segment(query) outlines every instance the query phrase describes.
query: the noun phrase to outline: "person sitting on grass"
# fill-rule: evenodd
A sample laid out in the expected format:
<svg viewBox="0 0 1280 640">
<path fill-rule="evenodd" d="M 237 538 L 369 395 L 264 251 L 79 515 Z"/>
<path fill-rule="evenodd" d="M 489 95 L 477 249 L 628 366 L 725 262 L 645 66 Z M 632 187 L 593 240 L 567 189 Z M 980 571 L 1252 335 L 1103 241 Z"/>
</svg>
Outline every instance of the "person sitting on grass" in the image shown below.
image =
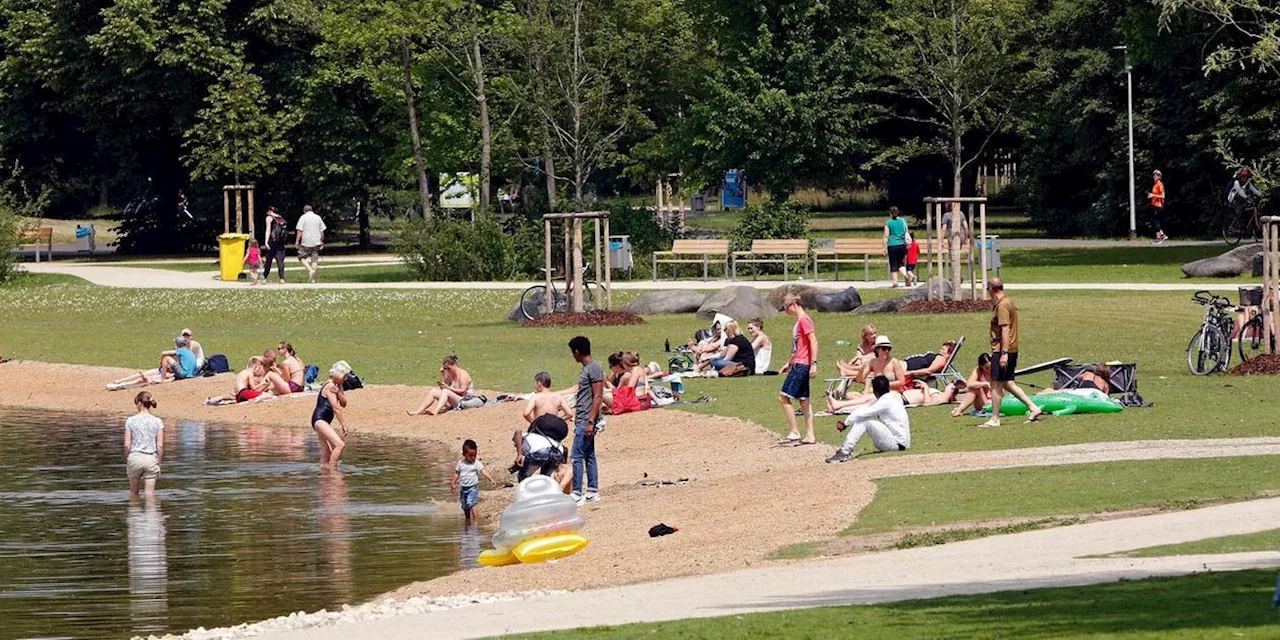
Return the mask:
<svg viewBox="0 0 1280 640">
<path fill-rule="evenodd" d="M 134 385 L 142 385 L 163 382 L 170 380 L 180 380 L 195 377 L 198 370 L 194 353 L 187 347 L 187 338 L 180 335 L 174 339 L 175 349 L 168 351 L 162 352 L 159 367 L 155 370 L 141 371 L 136 374 L 106 384 L 108 390 L 116 390 Z"/>
<path fill-rule="evenodd" d="M 716 313 L 711 328 L 711 335 L 696 343 L 692 339 L 686 342 L 687 347 L 691 349 L 695 364 L 695 371 L 699 372 L 708 366 L 710 360 L 723 352 L 725 342 L 727 338 L 723 327 L 732 320 L 727 315 Z"/>
<path fill-rule="evenodd" d="M 944 370 L 955 349 L 956 341 L 948 340 L 943 343 L 939 351 L 908 356 L 904 362 L 908 376 L 918 379 L 926 379 Z"/>
<path fill-rule="evenodd" d="M 278 360 L 275 367 L 287 385 L 290 393 L 299 393 L 305 390 L 305 365 L 297 355 L 291 343 L 282 340 L 277 347 Z"/>
<path fill-rule="evenodd" d="M 756 369 L 755 354 L 751 342 L 740 333 L 739 324 L 735 321 L 731 321 L 726 324 L 725 330 L 727 335 L 723 355 L 710 361 L 710 366 L 722 375 L 729 376 L 740 376 L 753 375 Z"/>
<path fill-rule="evenodd" d="M 960 398 L 959 405 L 950 413 L 954 417 L 961 417 L 968 409 L 980 410 L 991 401 L 991 354 L 982 352 L 977 359 L 977 365 L 963 384 L 964 393 Z"/>
<path fill-rule="evenodd" d="M 474 386 L 472 378 L 468 372 L 459 366 L 457 355 L 451 355 L 444 358 L 440 372 L 440 380 L 435 388 L 430 389 L 426 397 L 420 407 L 413 411 L 407 411 L 408 415 L 437 415 L 451 409 L 462 407 L 465 401 L 473 397 Z"/>
<path fill-rule="evenodd" d="M 842 377 L 851 378 L 856 382 L 865 382 L 860 377 L 867 362 L 875 357 L 874 349 L 878 333 L 877 327 L 872 324 L 867 324 L 862 327 L 860 341 L 854 357 L 847 361 L 837 361 L 837 366 Z"/>
<path fill-rule="evenodd" d="M 620 364 L 618 369 L 621 373 L 614 384 L 613 395 L 613 401 L 611 409 L 613 415 L 618 415 L 645 410 L 649 408 L 647 389 L 648 370 L 639 365 L 638 355 L 634 352 L 620 352 L 614 355 L 619 356 Z M 611 355 L 610 364 L 612 369 L 613 358 Z"/>
<path fill-rule="evenodd" d="M 249 361 L 244 369 L 236 375 L 234 382 L 234 390 L 232 395 L 211 397 L 204 399 L 204 405 L 218 405 L 226 403 L 239 403 L 264 400 L 273 397 L 271 376 L 279 376 L 275 372 L 267 370 L 262 358 L 254 355 Z"/>
<path fill-rule="evenodd" d="M 192 352 L 195 356 L 197 369 L 203 368 L 206 361 L 205 353 L 201 344 L 193 338 L 193 334 L 192 330 L 188 328 L 183 328 L 180 333 L 186 340 L 186 345 Z"/>
<path fill-rule="evenodd" d="M 748 332 L 752 338 L 751 346 L 755 355 L 755 374 L 760 375 L 768 371 L 771 363 L 772 346 L 770 337 L 765 334 L 763 320 L 759 318 L 754 318 L 748 322 Z"/>
<path fill-rule="evenodd" d="M 870 435 L 876 452 L 906 451 L 910 446 L 911 435 L 908 415 L 900 394 L 891 392 L 889 379 L 881 374 L 870 379 L 870 387 L 876 398 L 872 403 L 855 410 L 846 418 L 837 424 L 837 431 L 850 430 L 841 448 L 825 461 L 829 463 L 843 463 L 852 459 L 858 443 L 864 435 Z"/>
<path fill-rule="evenodd" d="M 1111 391 L 1111 376 L 1110 367 L 1105 364 L 1097 364 L 1092 371 L 1086 370 L 1077 377 L 1075 385 L 1070 389 L 1088 389 L 1100 391 L 1108 395 Z M 1060 389 L 1046 388 L 1035 395 L 1060 392 L 1066 389 Z"/>
</svg>

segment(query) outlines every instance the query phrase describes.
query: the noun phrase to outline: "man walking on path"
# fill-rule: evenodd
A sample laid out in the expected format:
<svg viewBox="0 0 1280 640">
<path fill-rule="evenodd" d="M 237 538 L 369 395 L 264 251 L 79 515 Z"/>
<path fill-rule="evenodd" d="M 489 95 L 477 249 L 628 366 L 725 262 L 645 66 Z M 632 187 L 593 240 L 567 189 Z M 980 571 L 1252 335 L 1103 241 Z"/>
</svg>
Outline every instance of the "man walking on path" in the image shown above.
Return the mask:
<svg viewBox="0 0 1280 640">
<path fill-rule="evenodd" d="M 996 303 L 990 325 L 992 351 L 991 364 L 992 417 L 981 427 L 999 427 L 1001 403 L 1007 390 L 1028 407 L 1027 422 L 1035 421 L 1043 412 L 1014 381 L 1017 366 L 1019 343 L 1019 328 L 1017 307 L 1004 291 L 1002 280 L 997 277 L 991 279 L 988 284 L 988 289 Z"/>
<path fill-rule="evenodd" d="M 780 400 L 790 431 L 785 441 L 792 444 L 816 444 L 814 431 L 813 414 L 810 401 L 810 379 L 817 375 L 818 342 L 813 321 L 804 309 L 799 297 L 790 293 L 783 298 L 784 311 L 796 319 L 792 336 L 792 358 L 779 372 L 786 376 L 780 392 Z M 799 401 L 806 423 L 806 436 L 801 440 L 792 400 Z"/>
<path fill-rule="evenodd" d="M 1163 216 L 1163 211 L 1165 200 L 1165 187 L 1162 181 L 1162 172 L 1156 169 L 1153 173 L 1153 185 L 1151 191 L 1147 193 L 1152 211 L 1152 224 L 1156 232 L 1156 237 L 1152 244 L 1161 244 L 1167 240 L 1167 236 L 1162 228 Z"/>
<path fill-rule="evenodd" d="M 324 233 L 327 227 L 319 215 L 315 213 L 310 205 L 305 205 L 303 214 L 297 223 L 296 244 L 299 259 L 307 270 L 309 283 L 315 283 L 316 274 L 320 252 L 324 245 Z"/>
<path fill-rule="evenodd" d="M 267 209 L 266 228 L 264 232 L 264 240 L 262 244 L 265 255 L 265 262 L 263 270 L 263 281 L 265 281 L 270 272 L 273 260 L 277 263 L 279 280 L 282 285 L 285 281 L 285 253 L 287 241 L 287 224 L 283 217 L 279 214 L 275 206 L 271 205 Z"/>
<path fill-rule="evenodd" d="M 599 500 L 598 473 L 594 439 L 596 430 L 596 424 L 602 406 L 604 373 L 599 363 L 592 361 L 590 340 L 583 336 L 577 336 L 568 343 L 574 358 L 582 367 L 577 388 L 574 436 L 571 455 L 572 473 L 572 496 L 578 503 Z M 585 471 L 587 490 L 583 493 L 583 477 Z"/>
</svg>

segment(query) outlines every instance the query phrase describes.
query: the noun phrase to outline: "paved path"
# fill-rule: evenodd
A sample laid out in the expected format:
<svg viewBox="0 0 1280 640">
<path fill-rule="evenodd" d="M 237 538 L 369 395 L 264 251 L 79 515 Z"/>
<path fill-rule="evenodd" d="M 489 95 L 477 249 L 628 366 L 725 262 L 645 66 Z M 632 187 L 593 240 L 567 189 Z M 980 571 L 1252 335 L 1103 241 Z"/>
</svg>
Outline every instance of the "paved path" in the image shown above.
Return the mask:
<svg viewBox="0 0 1280 640">
<path fill-rule="evenodd" d="M 247 286 L 245 282 L 224 282 L 214 278 L 215 271 L 201 272 L 186 272 L 142 267 L 100 264 L 47 262 L 38 264 L 28 263 L 23 265 L 29 272 L 71 275 L 82 278 L 96 285 L 125 288 L 241 289 Z M 322 289 L 345 290 L 374 289 L 423 290 L 449 290 L 454 289 L 519 291 L 537 283 L 529 281 L 483 282 L 388 282 L 370 283 L 348 282 L 324 282 L 321 274 L 321 281 L 315 284 L 295 283 L 268 286 L 275 289 Z M 1239 283 L 1233 279 L 1218 286 L 1194 283 L 1027 283 L 1007 285 L 1010 290 L 1099 290 L 1124 291 L 1195 291 L 1205 289 L 1235 290 Z M 682 289 L 715 290 L 734 285 L 752 286 L 762 290 L 775 288 L 783 283 L 779 281 L 725 280 L 638 280 L 640 281 L 614 281 L 615 290 L 661 290 Z M 892 287 L 890 281 L 817 281 L 797 280 L 792 283 L 836 287 L 855 286 L 860 289 L 886 289 Z M 395 258 L 351 258 L 347 263 L 322 265 L 322 269 L 342 268 L 392 263 Z"/>
<path fill-rule="evenodd" d="M 732 615 L 755 612 L 837 605 L 879 603 L 962 594 L 972 594 L 1042 587 L 1080 585 L 1202 572 L 1280 566 L 1280 552 L 1146 558 L 1084 558 L 1145 547 L 1268 530 L 1280 526 L 1280 497 L 1201 509 L 1077 525 L 907 550 L 893 551 L 559 595 L 509 602 L 479 604 L 459 609 L 258 636 L 269 640 L 409 640 L 429 635 L 434 638 L 464 638 L 595 626 Z"/>
</svg>

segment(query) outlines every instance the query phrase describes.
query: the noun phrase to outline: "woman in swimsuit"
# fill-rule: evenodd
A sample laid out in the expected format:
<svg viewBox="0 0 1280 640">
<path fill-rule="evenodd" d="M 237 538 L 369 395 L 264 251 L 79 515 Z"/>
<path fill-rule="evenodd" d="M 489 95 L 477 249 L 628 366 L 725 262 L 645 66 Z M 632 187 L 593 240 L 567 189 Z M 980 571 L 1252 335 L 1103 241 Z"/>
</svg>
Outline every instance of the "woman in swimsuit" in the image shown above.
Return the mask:
<svg viewBox="0 0 1280 640">
<path fill-rule="evenodd" d="M 299 393 L 305 390 L 305 366 L 298 356 L 290 343 L 286 341 L 281 341 L 277 348 L 278 359 L 277 364 L 277 370 L 286 383 L 291 393 Z"/>
<path fill-rule="evenodd" d="M 846 392 L 844 399 L 838 398 L 828 391 L 827 398 L 828 411 L 834 413 L 842 409 L 874 402 L 876 397 L 869 386 L 874 377 L 883 375 L 890 381 L 890 390 L 899 392 L 910 387 L 903 362 L 892 357 L 892 345 L 887 335 L 880 335 L 875 338 L 874 350 L 874 358 L 868 360 L 855 380 L 866 380 L 863 392 Z"/>
<path fill-rule="evenodd" d="M 348 432 L 345 422 L 345 413 L 347 401 L 342 385 L 352 368 L 344 361 L 337 361 L 329 371 L 329 380 L 321 387 L 311 419 L 311 423 L 321 443 L 321 464 L 336 467 L 345 447 L 344 438 Z M 341 437 L 332 427 L 335 417 L 341 429 Z"/>
<path fill-rule="evenodd" d="M 960 398 L 960 404 L 951 413 L 953 417 L 960 417 L 969 409 L 980 409 L 990 402 L 991 378 L 990 380 L 991 356 L 987 353 L 981 353 L 977 360 L 977 367 L 973 370 L 963 386 L 965 392 Z"/>
<path fill-rule="evenodd" d="M 408 411 L 408 415 L 435 415 L 457 407 L 463 400 L 470 397 L 474 389 L 472 378 L 467 371 L 458 366 L 458 359 L 456 355 L 451 355 L 444 358 L 440 372 L 441 379 L 436 388 L 430 390 L 420 407 L 414 411 Z"/>
<path fill-rule="evenodd" d="M 648 370 L 639 366 L 637 354 L 630 352 L 624 352 L 620 354 L 621 364 L 620 369 L 622 373 L 618 380 L 613 393 L 614 398 L 612 413 L 616 415 L 644 410 L 648 408 L 646 385 Z"/>
<path fill-rule="evenodd" d="M 1097 364 L 1092 371 L 1085 370 L 1078 378 L 1075 386 L 1070 388 L 1079 389 L 1089 389 L 1101 391 L 1109 395 L 1111 389 L 1109 365 L 1104 364 Z M 1062 391 L 1064 389 L 1045 389 L 1037 394 L 1053 393 Z"/>
<path fill-rule="evenodd" d="M 872 324 L 867 324 L 862 327 L 860 343 L 857 348 L 855 357 L 848 361 L 836 361 L 841 376 L 851 378 L 858 382 L 863 382 L 863 370 L 867 362 L 875 357 L 875 345 L 878 335 L 878 328 Z"/>
</svg>

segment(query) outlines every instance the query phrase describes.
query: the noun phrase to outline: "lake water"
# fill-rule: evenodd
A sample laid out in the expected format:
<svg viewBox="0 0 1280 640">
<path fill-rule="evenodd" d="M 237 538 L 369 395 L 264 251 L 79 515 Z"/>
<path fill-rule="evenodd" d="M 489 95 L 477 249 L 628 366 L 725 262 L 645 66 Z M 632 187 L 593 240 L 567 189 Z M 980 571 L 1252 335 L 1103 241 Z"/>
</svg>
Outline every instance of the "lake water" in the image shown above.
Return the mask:
<svg viewBox="0 0 1280 640">
<path fill-rule="evenodd" d="M 322 472 L 318 465 L 319 445 L 310 429 L 207 425 L 203 423 L 166 421 L 163 471 L 155 500 L 130 500 L 124 465 L 121 418 L 0 410 L 0 638 L 117 638 L 215 627 L 363 601 L 412 581 L 433 578 L 473 564 L 482 544 L 481 535 L 463 528 L 448 486 L 455 456 L 434 444 L 356 435 L 350 438 L 341 470 Z M 437 515 L 432 499 L 454 508 Z"/>
</svg>

